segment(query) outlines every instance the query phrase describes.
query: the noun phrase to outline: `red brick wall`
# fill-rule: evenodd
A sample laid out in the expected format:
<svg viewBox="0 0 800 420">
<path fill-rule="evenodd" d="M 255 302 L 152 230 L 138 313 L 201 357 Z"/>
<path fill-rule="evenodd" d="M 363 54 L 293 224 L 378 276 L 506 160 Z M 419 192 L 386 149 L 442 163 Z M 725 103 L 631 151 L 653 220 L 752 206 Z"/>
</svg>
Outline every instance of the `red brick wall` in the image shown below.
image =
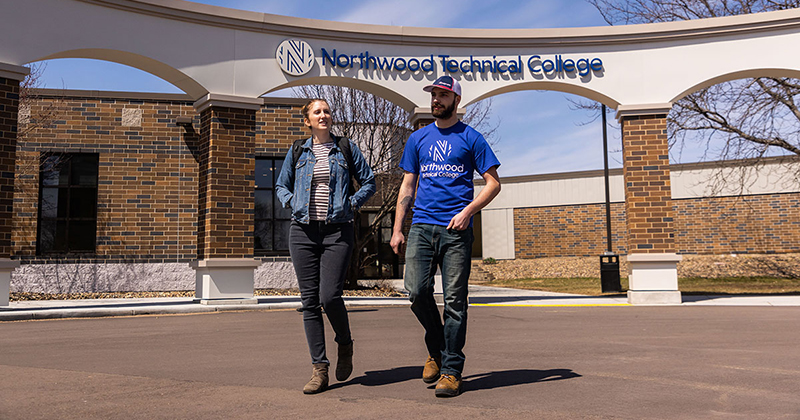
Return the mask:
<svg viewBox="0 0 800 420">
<path fill-rule="evenodd" d="M 0 258 L 10 258 L 12 253 L 13 204 L 14 194 L 14 171 L 16 155 L 18 105 L 19 99 L 19 81 L 0 77 Z"/>
<path fill-rule="evenodd" d="M 31 103 L 31 122 L 20 124 L 17 146 L 17 178 L 10 249 L 4 252 L 26 262 L 129 261 L 147 262 L 188 261 L 197 258 L 198 236 L 214 250 L 210 257 L 239 257 L 252 255 L 252 162 L 252 156 L 284 156 L 292 141 L 310 135 L 301 120 L 300 101 L 282 104 L 270 104 L 250 113 L 218 109 L 219 117 L 229 119 L 227 123 L 219 122 L 221 136 L 215 145 L 238 143 L 230 156 L 218 156 L 219 164 L 232 164 L 234 180 L 216 179 L 220 187 L 229 181 L 239 185 L 237 207 L 213 207 L 221 227 L 233 221 L 225 230 L 198 231 L 198 189 L 202 146 L 200 117 L 188 99 L 109 99 L 81 96 L 63 99 L 41 97 Z M 735 198 L 670 200 L 675 232 L 674 247 L 681 253 L 737 253 L 800 252 L 800 194 L 773 194 Z M 97 255 L 65 258 L 36 255 L 36 233 L 40 152 L 77 152 L 100 153 Z M 554 256 L 598 255 L 606 249 L 604 204 L 515 209 L 515 251 L 519 258 Z M 635 188 L 662 188 L 660 167 L 645 169 L 641 159 L 651 153 L 646 124 L 628 125 L 632 136 L 646 136 L 630 142 L 628 182 Z M 8 121 L 10 103 L 18 89 L 18 83 L 6 81 L 0 85 L 0 132 L 6 140 L 16 120 Z M 612 207 L 614 252 L 628 253 L 627 228 L 624 204 L 614 203 Z M 123 127 L 121 115 L 124 108 L 142 109 L 141 127 Z M 188 133 L 175 123 L 178 116 L 193 117 L 193 126 Z M 54 116 L 42 127 L 37 118 L 43 114 Z M 649 208 L 651 219 L 668 217 Z M 217 202 L 229 192 L 217 187 Z M 0 164 L 10 151 L 0 148 Z M 0 203 L 4 190 L 9 195 L 9 181 L 4 189 L 0 187 Z M 2 226 L 0 226 L 0 259 L 2 255 Z M 206 241 L 209 232 L 219 239 Z M 639 166 L 648 174 L 636 175 Z"/>
<path fill-rule="evenodd" d="M 242 109 L 219 107 L 211 107 L 202 112 L 201 121 L 199 198 L 198 211 L 198 259 L 213 258 L 252 258 L 254 254 L 254 241 L 253 237 L 254 221 L 254 181 L 255 119 L 256 111 Z"/>
<path fill-rule="evenodd" d="M 199 204 L 198 188 L 202 147 L 200 117 L 189 98 L 179 99 L 178 95 L 157 95 L 157 99 L 129 99 L 74 95 L 64 98 L 48 95 L 35 98 L 31 103 L 31 121 L 21 125 L 16 168 L 18 193 L 15 198 L 12 240 L 14 257 L 27 262 L 64 262 L 115 261 L 160 262 L 189 261 L 197 258 L 198 240 L 214 249 L 210 256 L 231 257 L 252 256 L 253 156 L 283 157 L 293 141 L 309 135 L 302 122 L 299 100 L 264 105 L 259 111 L 218 110 L 217 135 L 212 147 L 215 152 L 224 149 L 223 143 L 234 148 L 229 156 L 213 155 L 222 170 L 215 179 L 217 199 L 231 193 L 237 208 L 211 207 L 211 212 L 223 228 L 198 231 Z M 39 168 L 40 153 L 99 153 L 98 220 L 96 255 L 36 256 Z M 141 127 L 123 127 L 122 114 L 124 108 L 141 109 Z M 193 123 L 188 131 L 176 124 L 177 117 L 192 117 Z M 239 183 L 236 193 L 229 183 Z M 215 237 L 214 242 L 205 242 L 208 236 Z"/>
<path fill-rule="evenodd" d="M 641 115 L 622 118 L 623 168 L 625 187 L 626 212 L 628 219 L 628 245 L 630 253 L 671 253 L 676 251 L 672 224 L 673 220 L 666 120 L 666 115 Z"/>
<path fill-rule="evenodd" d="M 275 156 L 284 157 L 288 149 L 295 140 L 310 137 L 310 132 L 303 123 L 303 119 L 300 104 L 291 105 L 283 104 L 265 104 L 256 115 L 256 128 L 255 135 L 256 139 L 255 152 L 257 156 L 271 157 Z"/>
<path fill-rule="evenodd" d="M 684 254 L 773 253 L 787 253 L 800 252 L 800 193 L 790 193 L 732 197 L 685 199 L 673 200 L 675 239 L 678 252 Z M 595 256 L 605 251 L 606 244 L 605 225 L 605 208 L 603 204 L 591 204 L 514 209 L 515 251 L 517 258 L 554 257 L 565 256 Z M 625 215 L 622 203 L 612 203 L 612 228 L 614 252 L 624 254 L 628 252 Z"/>
<path fill-rule="evenodd" d="M 46 262 L 53 258 L 36 255 L 39 167 L 39 153 L 79 152 L 99 154 L 98 219 L 96 255 L 56 259 L 62 262 L 93 260 L 110 261 L 189 261 L 196 256 L 197 184 L 196 139 L 184 134 L 184 129 L 175 124 L 176 117 L 196 115 L 191 102 L 158 100 L 108 99 L 89 97 L 73 97 L 64 99 L 40 98 L 31 103 L 31 122 L 21 125 L 22 137 L 18 145 L 17 177 L 19 184 L 14 220 L 14 255 L 23 261 Z M 122 126 L 122 113 L 124 108 L 142 110 L 141 126 Z M 41 119 L 42 115 L 52 115 L 52 119 Z"/>
<path fill-rule="evenodd" d="M 514 210 L 515 254 L 517 258 L 529 258 L 563 256 L 596 256 L 606 251 L 607 244 L 605 204 L 590 204 L 586 205 L 519 208 Z M 621 254 L 627 253 L 627 230 L 623 203 L 611 203 L 612 231 L 612 243 L 613 251 Z"/>
<path fill-rule="evenodd" d="M 750 196 L 675 200 L 674 204 L 676 217 L 675 222 L 676 240 L 678 251 L 682 253 L 713 254 L 734 253 L 779 253 L 800 252 L 800 193 L 772 194 Z"/>
</svg>

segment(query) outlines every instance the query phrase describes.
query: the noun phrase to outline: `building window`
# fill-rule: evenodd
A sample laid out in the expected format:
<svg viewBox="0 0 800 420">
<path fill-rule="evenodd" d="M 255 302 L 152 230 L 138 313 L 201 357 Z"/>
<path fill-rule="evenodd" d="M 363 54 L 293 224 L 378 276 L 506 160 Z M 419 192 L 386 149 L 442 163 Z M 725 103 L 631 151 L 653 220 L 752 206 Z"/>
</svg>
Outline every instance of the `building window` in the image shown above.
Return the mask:
<svg viewBox="0 0 800 420">
<path fill-rule="evenodd" d="M 46 154 L 41 157 L 40 173 L 38 237 L 38 254 L 57 253 L 94 253 L 96 241 L 98 180 L 99 154 Z"/>
<path fill-rule="evenodd" d="M 256 255 L 288 255 L 288 240 L 291 211 L 282 207 L 275 193 L 275 184 L 283 162 L 283 158 L 256 158 L 255 165 L 255 230 L 254 234 L 255 240 L 254 246 Z"/>
</svg>

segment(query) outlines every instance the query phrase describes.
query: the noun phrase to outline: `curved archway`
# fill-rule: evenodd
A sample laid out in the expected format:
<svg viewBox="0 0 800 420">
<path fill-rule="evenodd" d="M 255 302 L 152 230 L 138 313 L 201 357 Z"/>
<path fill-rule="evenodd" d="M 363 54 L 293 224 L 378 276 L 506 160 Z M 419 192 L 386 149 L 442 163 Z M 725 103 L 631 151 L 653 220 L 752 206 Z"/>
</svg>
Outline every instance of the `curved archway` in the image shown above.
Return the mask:
<svg viewBox="0 0 800 420">
<path fill-rule="evenodd" d="M 54 59 L 72 58 L 93 59 L 107 61 L 129 66 L 151 74 L 164 80 L 170 83 L 189 95 L 194 98 L 199 98 L 208 93 L 208 90 L 199 83 L 184 73 L 168 65 L 154 59 L 137 54 L 118 50 L 102 49 L 89 48 L 91 49 L 80 49 L 64 51 L 39 58 L 30 62 Z"/>
<path fill-rule="evenodd" d="M 330 76 L 319 76 L 317 77 L 308 77 L 280 85 L 264 93 L 264 94 L 292 87 L 311 85 L 329 85 L 346 87 L 361 90 L 372 94 L 387 100 L 396 104 L 408 112 L 413 112 L 416 107 L 414 102 L 397 92 L 371 81 L 346 77 Z"/>
<path fill-rule="evenodd" d="M 724 74 L 705 80 L 690 87 L 674 97 L 670 103 L 674 103 L 688 95 L 699 90 L 710 87 L 714 85 L 739 79 L 765 77 L 777 77 L 775 78 L 787 77 L 800 78 L 800 70 L 785 68 L 753 68 Z"/>
<path fill-rule="evenodd" d="M 621 104 L 617 100 L 592 89 L 587 88 L 566 83 L 551 81 L 533 81 L 510 85 L 484 93 L 466 104 L 465 106 L 496 95 L 518 91 L 539 90 L 555 91 L 579 96 L 602 103 L 611 108 L 616 108 Z"/>
</svg>

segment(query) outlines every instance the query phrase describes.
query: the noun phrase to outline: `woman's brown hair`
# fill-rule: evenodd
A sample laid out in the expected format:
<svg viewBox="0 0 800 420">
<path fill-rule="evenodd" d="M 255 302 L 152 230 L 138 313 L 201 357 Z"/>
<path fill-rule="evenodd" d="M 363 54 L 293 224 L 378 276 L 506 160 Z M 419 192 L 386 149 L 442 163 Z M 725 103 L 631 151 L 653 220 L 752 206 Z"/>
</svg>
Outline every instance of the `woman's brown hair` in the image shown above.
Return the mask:
<svg viewBox="0 0 800 420">
<path fill-rule="evenodd" d="M 305 120 L 306 119 L 310 119 L 309 117 L 309 113 L 312 106 L 315 102 L 323 102 L 330 107 L 330 105 L 325 99 L 317 98 L 313 98 L 308 101 L 301 109 L 302 114 Z"/>
</svg>

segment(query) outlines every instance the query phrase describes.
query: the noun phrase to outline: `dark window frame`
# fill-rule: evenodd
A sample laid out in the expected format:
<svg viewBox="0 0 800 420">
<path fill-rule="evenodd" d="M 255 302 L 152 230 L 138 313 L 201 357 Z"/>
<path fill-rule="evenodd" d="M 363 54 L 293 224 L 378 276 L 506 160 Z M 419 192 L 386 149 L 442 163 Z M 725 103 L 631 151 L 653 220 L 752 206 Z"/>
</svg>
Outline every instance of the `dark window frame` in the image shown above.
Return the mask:
<svg viewBox="0 0 800 420">
<path fill-rule="evenodd" d="M 279 156 L 269 155 L 260 155 L 255 157 L 255 162 L 254 177 L 256 178 L 253 198 L 254 202 L 254 223 L 253 227 L 254 245 L 254 255 L 258 257 L 283 256 L 289 256 L 288 239 L 288 228 L 286 230 L 284 238 L 280 238 L 280 226 L 288 227 L 291 219 L 291 212 L 287 209 L 283 209 L 279 200 L 275 192 L 275 186 L 284 158 Z M 257 233 L 257 229 L 260 223 L 269 224 L 271 237 L 271 249 L 259 248 L 260 239 Z M 269 217 L 259 217 L 263 213 L 258 210 L 259 201 L 258 197 L 259 191 L 270 192 L 271 207 L 269 210 Z M 259 163 L 267 163 L 272 173 L 272 180 L 265 183 L 260 183 L 258 178 L 259 174 L 258 169 Z M 285 244 L 285 248 L 280 248 L 278 244 Z"/>
<path fill-rule="evenodd" d="M 99 181 L 99 153 L 51 153 L 40 153 L 39 162 L 39 180 L 36 245 L 36 254 L 42 256 L 75 255 L 95 255 L 97 248 L 97 232 Z M 90 248 L 74 249 L 75 241 L 70 241 L 70 226 L 75 223 L 93 226 L 93 238 Z M 73 183 L 74 175 L 82 173 L 79 169 L 72 170 L 76 161 L 84 162 L 93 161 L 94 178 L 89 184 Z M 94 198 L 94 206 L 84 207 L 92 209 L 91 215 L 82 215 L 76 216 L 71 214 L 76 208 L 79 212 L 78 204 L 73 205 L 72 200 L 75 196 L 88 191 L 87 196 Z M 55 217 L 43 215 L 44 201 L 44 191 L 52 189 L 57 190 L 55 206 Z M 51 232 L 53 249 L 43 249 L 43 228 L 46 223 L 56 228 Z M 59 168 L 59 180 L 53 185 L 45 185 L 46 179 L 52 179 L 45 176 L 54 166 Z M 63 247 L 59 248 L 58 231 L 60 222 L 65 224 Z M 60 197 L 63 192 L 67 195 L 63 206 L 66 214 L 58 214 L 61 207 Z M 66 183 L 61 182 L 63 167 L 67 166 Z M 54 158 L 62 159 L 54 164 L 47 162 Z M 84 233 L 85 226 L 77 229 Z M 73 232 L 73 240 L 78 234 Z"/>
</svg>

